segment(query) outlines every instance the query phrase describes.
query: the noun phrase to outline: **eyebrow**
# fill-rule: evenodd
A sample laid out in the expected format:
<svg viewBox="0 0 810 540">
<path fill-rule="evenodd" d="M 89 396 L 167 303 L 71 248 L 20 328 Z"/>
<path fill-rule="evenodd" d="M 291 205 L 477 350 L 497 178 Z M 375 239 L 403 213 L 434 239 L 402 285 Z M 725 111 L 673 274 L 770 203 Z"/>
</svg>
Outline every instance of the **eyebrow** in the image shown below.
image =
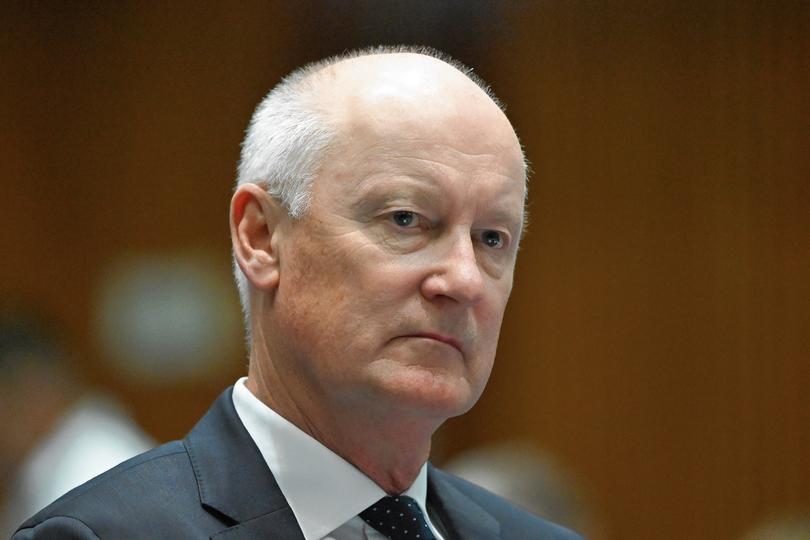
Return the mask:
<svg viewBox="0 0 810 540">
<path fill-rule="evenodd" d="M 391 177 L 375 182 L 368 186 L 364 186 L 365 180 L 361 184 L 356 191 L 357 195 L 355 205 L 360 213 L 366 213 L 388 202 L 398 199 L 409 199 L 424 204 L 431 202 L 436 199 L 428 192 L 437 190 L 436 184 L 429 181 L 407 182 L 416 178 L 410 177 Z"/>
<path fill-rule="evenodd" d="M 521 214 L 516 214 L 504 208 L 498 207 L 490 207 L 488 217 L 497 222 L 501 222 L 507 224 L 510 228 L 514 227 L 515 232 L 520 232 L 523 228 L 525 209 L 522 209 Z"/>
</svg>

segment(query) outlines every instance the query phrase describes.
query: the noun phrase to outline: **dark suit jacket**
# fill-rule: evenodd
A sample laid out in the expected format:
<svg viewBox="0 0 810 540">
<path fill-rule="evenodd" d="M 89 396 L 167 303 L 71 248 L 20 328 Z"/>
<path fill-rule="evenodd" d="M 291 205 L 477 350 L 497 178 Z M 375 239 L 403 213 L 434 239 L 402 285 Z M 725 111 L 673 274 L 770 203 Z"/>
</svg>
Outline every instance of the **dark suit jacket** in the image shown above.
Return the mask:
<svg viewBox="0 0 810 540">
<path fill-rule="evenodd" d="M 12 540 L 43 539 L 209 539 L 225 540 L 248 539 L 304 539 L 292 512 L 260 453 L 239 419 L 232 402 L 232 388 L 228 388 L 183 441 L 171 442 L 127 461 L 71 491 L 23 523 Z M 428 473 L 428 505 L 431 514 L 447 532 L 447 539 L 574 540 L 581 537 L 524 512 L 501 498 L 430 466 Z"/>
</svg>

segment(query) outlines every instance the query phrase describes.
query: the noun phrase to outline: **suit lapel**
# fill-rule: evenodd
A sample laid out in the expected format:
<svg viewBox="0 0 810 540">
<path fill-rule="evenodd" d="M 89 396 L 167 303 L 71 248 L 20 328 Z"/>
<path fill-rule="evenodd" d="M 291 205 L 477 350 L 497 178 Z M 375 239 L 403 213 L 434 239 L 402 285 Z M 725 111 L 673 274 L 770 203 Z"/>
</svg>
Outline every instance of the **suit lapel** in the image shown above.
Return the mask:
<svg viewBox="0 0 810 540">
<path fill-rule="evenodd" d="M 230 527 L 215 534 L 211 538 L 234 540 L 240 538 L 270 538 L 303 540 L 303 535 L 289 506 L 254 442 L 239 419 L 232 403 L 232 387 L 222 393 L 206 414 L 188 435 L 184 441 L 196 478 L 202 506 Z"/>
<path fill-rule="evenodd" d="M 260 538 L 279 540 L 303 540 L 303 535 L 290 508 L 288 507 L 230 527 L 211 536 L 211 540 L 253 540 Z"/>
<path fill-rule="evenodd" d="M 500 523 L 482 507 L 454 486 L 444 477 L 442 472 L 429 465 L 428 472 L 428 503 L 437 513 L 447 529 L 450 536 L 449 540 L 459 539 L 468 540 L 495 540 L 500 538 Z"/>
<path fill-rule="evenodd" d="M 303 535 L 293 513 L 259 451 L 238 417 L 232 401 L 232 388 L 228 388 L 215 402 L 206 414 L 183 441 L 196 477 L 202 507 L 222 520 L 225 527 L 210 537 L 219 540 L 236 540 L 254 538 L 270 538 L 282 540 L 303 540 Z M 492 515 L 448 481 L 442 472 L 428 465 L 428 504 L 436 512 L 448 531 L 451 540 L 496 540 L 500 538 L 500 525 Z"/>
</svg>

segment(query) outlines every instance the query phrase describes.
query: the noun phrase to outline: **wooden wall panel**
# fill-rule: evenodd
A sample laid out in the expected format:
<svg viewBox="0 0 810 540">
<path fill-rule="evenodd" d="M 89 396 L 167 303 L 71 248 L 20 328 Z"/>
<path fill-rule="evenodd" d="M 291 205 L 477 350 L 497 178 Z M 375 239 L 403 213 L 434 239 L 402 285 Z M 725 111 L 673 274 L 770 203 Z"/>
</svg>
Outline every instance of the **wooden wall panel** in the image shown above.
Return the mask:
<svg viewBox="0 0 810 540">
<path fill-rule="evenodd" d="M 3 17 L 2 105 L 4 122 L 2 153 L 2 196 L 0 200 L 0 248 L 6 259 L 0 269 L 3 289 L 53 314 L 76 340 L 80 361 L 88 379 L 123 394 L 145 426 L 162 440 L 183 434 L 223 388 L 224 380 L 197 381 L 184 387 L 153 388 L 132 383 L 108 368 L 93 332 L 98 285 L 109 265 L 122 255 L 200 251 L 210 253 L 221 274 L 230 274 L 227 214 L 242 133 L 255 105 L 273 84 L 299 62 L 286 24 L 286 4 L 262 2 L 234 11 L 224 4 L 196 11 L 190 5 L 129 4 L 69 5 L 18 5 Z M 245 363 L 237 342 L 228 381 L 243 371 Z M 178 404 L 167 414 L 162 408 L 167 399 Z"/>
<path fill-rule="evenodd" d="M 582 2 L 522 4 L 511 13 L 514 32 L 493 75 L 535 167 L 531 191 L 532 229 L 525 243 L 495 376 L 480 409 L 456 425 L 466 444 L 521 433 L 563 456 L 591 482 L 608 517 L 612 538 L 735 538 L 770 511 L 810 503 L 807 389 L 810 385 L 810 183 L 807 172 L 808 9 L 799 3 L 740 4 L 634 3 L 595 4 Z"/>
</svg>

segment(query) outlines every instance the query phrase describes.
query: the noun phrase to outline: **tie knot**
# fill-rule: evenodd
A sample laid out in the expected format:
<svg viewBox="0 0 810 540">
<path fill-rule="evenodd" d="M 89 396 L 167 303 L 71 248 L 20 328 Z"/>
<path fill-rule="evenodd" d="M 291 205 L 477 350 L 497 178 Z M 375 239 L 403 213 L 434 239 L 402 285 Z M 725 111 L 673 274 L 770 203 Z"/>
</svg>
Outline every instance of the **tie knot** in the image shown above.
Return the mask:
<svg viewBox="0 0 810 540">
<path fill-rule="evenodd" d="M 393 497 L 387 495 L 358 515 L 371 526 L 388 538 L 394 540 L 436 540 L 428 525 L 425 517 L 417 502 L 411 497 L 401 495 Z"/>
</svg>

